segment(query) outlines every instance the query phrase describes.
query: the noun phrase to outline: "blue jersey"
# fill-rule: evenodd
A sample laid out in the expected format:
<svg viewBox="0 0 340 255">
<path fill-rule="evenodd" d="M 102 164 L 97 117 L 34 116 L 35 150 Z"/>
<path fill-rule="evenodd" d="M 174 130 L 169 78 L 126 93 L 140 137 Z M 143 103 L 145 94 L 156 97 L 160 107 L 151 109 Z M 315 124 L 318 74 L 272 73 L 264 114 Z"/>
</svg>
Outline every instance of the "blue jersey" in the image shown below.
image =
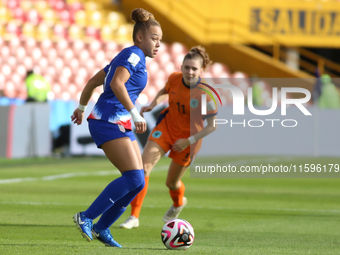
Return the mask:
<svg viewBox="0 0 340 255">
<path fill-rule="evenodd" d="M 103 69 L 106 73 L 104 84 L 104 91 L 100 96 L 91 113 L 88 118 L 101 120 L 120 125 L 127 129 L 131 129 L 131 115 L 119 101 L 113 92 L 110 86 L 113 76 L 117 67 L 122 66 L 126 68 L 130 73 L 130 77 L 125 84 L 127 90 L 131 100 L 134 104 L 139 95 L 145 87 L 147 82 L 147 72 L 145 62 L 145 56 L 142 50 L 136 46 L 132 46 L 124 49 Z"/>
</svg>

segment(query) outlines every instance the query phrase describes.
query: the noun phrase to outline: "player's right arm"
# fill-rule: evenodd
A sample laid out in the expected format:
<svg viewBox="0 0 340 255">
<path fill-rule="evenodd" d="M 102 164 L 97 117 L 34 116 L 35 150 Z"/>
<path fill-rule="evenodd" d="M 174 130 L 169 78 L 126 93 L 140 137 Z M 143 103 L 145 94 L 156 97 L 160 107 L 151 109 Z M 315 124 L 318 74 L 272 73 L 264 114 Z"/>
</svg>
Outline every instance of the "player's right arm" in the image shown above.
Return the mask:
<svg viewBox="0 0 340 255">
<path fill-rule="evenodd" d="M 84 115 L 85 108 L 89 101 L 96 87 L 97 87 L 103 84 L 106 74 L 106 72 L 102 69 L 91 78 L 87 83 L 82 91 L 79 103 L 80 106 L 74 111 L 71 117 L 72 122 L 75 124 L 79 125 L 82 123 Z"/>
<path fill-rule="evenodd" d="M 129 79 L 130 77 L 130 73 L 127 68 L 126 68 L 122 66 L 118 66 L 111 81 L 110 86 L 113 92 L 122 105 L 129 111 L 131 115 L 135 125 L 136 131 L 138 133 L 143 133 L 145 132 L 147 127 L 144 118 L 141 117 L 135 107 L 135 106 L 131 100 L 127 90 L 125 84 Z"/>
<path fill-rule="evenodd" d="M 158 92 L 153 100 L 150 104 L 149 106 L 142 107 L 140 113 L 142 117 L 144 112 L 148 112 L 152 111 L 152 109 L 163 101 L 165 100 L 168 95 L 168 92 L 167 92 L 165 87 Z"/>
</svg>

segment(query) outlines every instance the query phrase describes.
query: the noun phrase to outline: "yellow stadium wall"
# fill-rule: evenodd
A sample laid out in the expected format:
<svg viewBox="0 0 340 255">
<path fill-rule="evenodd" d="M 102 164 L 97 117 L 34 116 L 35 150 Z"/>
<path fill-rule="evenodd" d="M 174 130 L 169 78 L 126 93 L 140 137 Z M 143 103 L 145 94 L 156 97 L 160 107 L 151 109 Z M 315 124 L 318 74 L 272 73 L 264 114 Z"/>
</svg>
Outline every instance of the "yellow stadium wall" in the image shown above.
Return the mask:
<svg viewBox="0 0 340 255">
<path fill-rule="evenodd" d="M 183 28 L 190 36 L 203 43 L 255 43 L 264 45 L 279 42 L 288 46 L 331 47 L 339 47 L 340 43 L 340 1 L 286 0 L 244 0 L 240 1 L 204 0 L 145 0 L 137 2 L 141 3 L 144 2 L 156 9 L 177 25 L 186 24 Z"/>
<path fill-rule="evenodd" d="M 163 40 L 170 43 L 175 42 L 179 42 L 183 43 L 189 48 L 196 45 L 202 45 L 206 48 L 211 58 L 214 62 L 221 62 L 226 64 L 230 68 L 231 72 L 242 71 L 250 75 L 252 74 L 256 74 L 260 77 L 275 78 L 309 78 L 313 77 L 305 73 L 294 71 L 288 68 L 283 64 L 276 61 L 269 57 L 259 53 L 251 48 L 240 45 L 234 45 L 223 43 L 215 43 L 209 44 L 202 42 L 195 37 L 193 37 L 187 24 L 183 21 L 183 23 L 177 22 L 173 22 L 173 19 L 167 18 L 170 16 L 165 14 L 166 10 L 162 10 L 162 4 L 157 6 L 150 4 L 148 0 L 143 1 L 135 0 L 129 0 L 127 1 L 123 1 L 123 12 L 128 17 L 133 9 L 138 7 L 143 8 L 153 13 L 158 21 L 160 22 L 164 33 Z M 310 89 L 312 85 L 308 83 L 301 86 Z M 164 0 L 160 0 L 160 3 L 165 1 Z M 200 2 L 209 2 L 207 1 L 197 1 Z M 219 3 L 224 1 L 215 1 Z"/>
</svg>

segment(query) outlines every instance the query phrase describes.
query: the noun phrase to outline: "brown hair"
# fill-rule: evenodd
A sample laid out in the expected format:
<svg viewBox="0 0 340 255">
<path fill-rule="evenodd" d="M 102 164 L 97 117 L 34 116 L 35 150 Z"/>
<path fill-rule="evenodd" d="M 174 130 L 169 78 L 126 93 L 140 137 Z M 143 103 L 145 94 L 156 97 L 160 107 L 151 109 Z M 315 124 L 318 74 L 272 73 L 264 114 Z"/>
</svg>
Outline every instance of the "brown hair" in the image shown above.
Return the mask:
<svg viewBox="0 0 340 255">
<path fill-rule="evenodd" d="M 206 70 L 207 67 L 212 64 L 212 62 L 209 58 L 209 56 L 205 50 L 205 48 L 201 46 L 194 46 L 196 47 L 192 47 L 188 53 L 185 56 L 183 60 L 183 62 L 187 59 L 198 59 L 201 61 L 201 65 L 204 70 Z"/>
<path fill-rule="evenodd" d="M 136 8 L 138 9 L 134 9 L 131 14 L 131 19 L 135 22 L 133 32 L 133 40 L 135 43 L 138 32 L 142 32 L 143 34 L 152 26 L 159 26 L 160 28 L 160 24 L 155 19 L 152 13 L 149 12 L 141 8 Z"/>
</svg>

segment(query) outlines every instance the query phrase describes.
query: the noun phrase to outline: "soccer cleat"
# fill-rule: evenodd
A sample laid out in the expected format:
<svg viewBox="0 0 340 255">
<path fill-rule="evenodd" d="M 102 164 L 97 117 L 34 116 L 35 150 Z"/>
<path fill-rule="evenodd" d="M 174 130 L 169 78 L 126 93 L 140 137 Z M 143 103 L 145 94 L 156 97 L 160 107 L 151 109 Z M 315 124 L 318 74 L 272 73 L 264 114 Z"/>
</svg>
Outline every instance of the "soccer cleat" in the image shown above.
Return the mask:
<svg viewBox="0 0 340 255">
<path fill-rule="evenodd" d="M 91 231 L 92 229 L 92 220 L 88 218 L 86 218 L 83 214 L 83 212 L 78 212 L 80 213 L 77 213 L 73 216 L 74 224 L 75 222 L 82 235 L 86 240 L 90 242 L 93 240 Z"/>
<path fill-rule="evenodd" d="M 96 230 L 96 224 L 94 224 L 92 230 L 92 235 L 106 246 L 114 247 L 118 247 L 120 248 L 122 247 L 119 243 L 114 240 L 111 234 L 109 229 L 103 230 Z"/>
<path fill-rule="evenodd" d="M 125 223 L 120 224 L 120 228 L 131 229 L 131 228 L 135 228 L 139 227 L 139 219 L 132 215 L 124 222 Z"/>
<path fill-rule="evenodd" d="M 187 198 L 185 197 L 183 197 L 183 204 L 181 206 L 177 207 L 176 207 L 172 205 L 168 211 L 165 214 L 162 221 L 167 222 L 174 219 L 178 218 L 179 215 L 183 208 L 186 206 L 187 202 Z"/>
</svg>

